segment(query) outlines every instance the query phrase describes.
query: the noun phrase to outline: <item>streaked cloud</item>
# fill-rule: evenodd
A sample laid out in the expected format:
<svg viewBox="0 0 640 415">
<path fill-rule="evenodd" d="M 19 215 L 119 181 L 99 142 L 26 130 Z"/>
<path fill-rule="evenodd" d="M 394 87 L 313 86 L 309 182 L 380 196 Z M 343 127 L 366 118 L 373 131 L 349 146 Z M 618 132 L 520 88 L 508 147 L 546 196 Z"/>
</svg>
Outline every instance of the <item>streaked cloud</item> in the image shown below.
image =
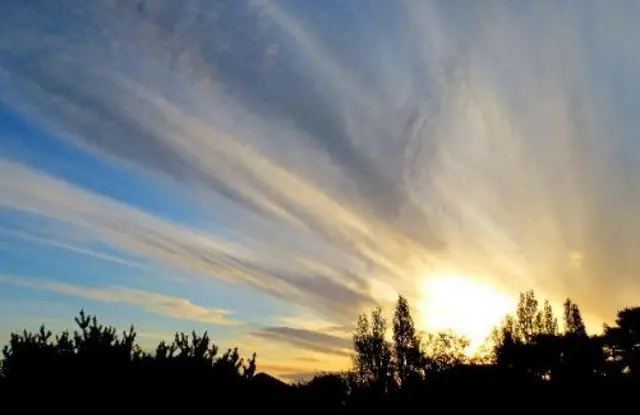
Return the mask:
<svg viewBox="0 0 640 415">
<path fill-rule="evenodd" d="M 22 240 L 22 241 L 49 246 L 72 252 L 78 254 L 85 255 L 91 258 L 111 262 L 116 264 L 123 265 L 133 268 L 140 269 L 146 268 L 143 264 L 121 258 L 117 256 L 107 254 L 72 244 L 52 239 L 30 234 L 26 232 L 3 229 L 0 228 L 0 236 L 5 236 L 14 239 Z"/>
<path fill-rule="evenodd" d="M 304 367 L 317 365 L 319 357 L 323 357 L 324 361 L 345 363 L 351 355 L 353 326 L 340 326 L 317 317 L 301 315 L 291 315 L 278 318 L 279 325 L 264 327 L 249 333 L 251 337 L 287 346 L 293 350 L 298 350 L 297 360 L 300 367 Z"/>
<path fill-rule="evenodd" d="M 318 353 L 333 354 L 341 356 L 350 356 L 351 340 L 342 337 L 338 337 L 317 331 L 290 327 L 268 327 L 251 334 L 255 336 L 267 340 L 272 340 L 289 344 L 295 347 L 313 351 Z"/>
<path fill-rule="evenodd" d="M 637 297 L 640 236 L 640 189 L 634 184 L 640 170 L 636 140 L 639 55 L 636 49 L 638 5 L 623 2 L 605 6 L 594 0 L 571 4 L 491 2 L 483 5 L 441 1 L 368 2 L 338 37 L 323 21 L 324 11 L 313 14 L 296 2 L 242 1 L 231 7 L 224 1 L 128 2 L 47 0 L 26 5 L 11 0 L 0 19 L 5 41 L 0 40 L 0 101 L 63 140 L 166 187 L 187 189 L 206 216 L 226 224 L 215 232 L 198 230 L 77 186 L 7 157 L 0 160 L 0 205 L 62 224 L 44 236 L 58 244 L 66 228 L 145 259 L 239 284 L 305 308 L 342 328 L 353 322 L 358 312 L 377 303 L 388 304 L 398 291 L 425 302 L 416 288 L 445 269 L 498 282 L 512 293 L 529 288 L 541 289 L 547 298 L 570 295 L 603 318 Z M 322 327 L 304 330 L 284 323 L 259 334 L 307 347 L 311 339 L 335 348 L 333 336 Z M 579 268 L 566 259 L 571 251 L 582 253 Z M 338 6 L 329 9 L 344 20 L 347 13 Z"/>
<path fill-rule="evenodd" d="M 320 373 L 324 372 L 319 370 L 317 371 L 305 372 L 294 372 L 295 368 L 288 368 L 289 370 L 283 373 L 280 373 L 278 377 L 285 381 L 289 381 L 294 383 L 307 381 L 318 375 Z M 287 368 L 281 368 L 284 372 Z"/>
<path fill-rule="evenodd" d="M 208 275 L 235 283 L 243 283 L 283 299 L 313 306 L 335 318 L 348 315 L 360 305 L 373 302 L 364 289 L 366 282 L 362 276 L 349 275 L 345 272 L 340 276 L 354 279 L 350 288 L 348 280 L 340 280 L 339 272 L 323 275 L 311 270 L 305 275 L 305 268 L 286 269 L 296 259 L 279 247 L 248 237 L 236 237 L 234 241 L 219 238 L 161 219 L 141 210 L 85 190 L 21 165 L 0 159 L 0 205 L 63 222 L 74 228 L 80 228 L 100 241 L 111 244 L 119 249 L 183 269 Z M 282 262 L 273 262 L 274 254 L 282 257 Z M 352 284 L 359 278 L 361 290 Z"/>
<path fill-rule="evenodd" d="M 2 275 L 0 279 L 0 283 L 10 284 L 53 292 L 60 294 L 109 303 L 123 303 L 132 305 L 151 312 L 175 318 L 217 325 L 239 325 L 244 323 L 230 316 L 232 311 L 227 310 L 203 307 L 192 303 L 187 299 L 160 294 L 142 290 L 125 287 L 104 287 L 99 288 L 75 285 L 51 280 L 15 277 Z"/>
</svg>

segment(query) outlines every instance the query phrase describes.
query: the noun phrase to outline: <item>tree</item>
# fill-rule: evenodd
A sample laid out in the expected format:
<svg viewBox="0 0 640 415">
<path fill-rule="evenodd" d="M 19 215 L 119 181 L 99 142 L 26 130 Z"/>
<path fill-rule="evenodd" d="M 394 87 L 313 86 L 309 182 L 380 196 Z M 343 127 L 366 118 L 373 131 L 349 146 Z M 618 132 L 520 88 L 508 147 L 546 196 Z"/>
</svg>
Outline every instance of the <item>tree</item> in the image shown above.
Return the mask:
<svg viewBox="0 0 640 415">
<path fill-rule="evenodd" d="M 548 300 L 545 300 L 544 303 L 542 313 L 541 311 L 542 319 L 541 330 L 543 334 L 550 335 L 554 336 L 558 334 L 558 325 L 557 320 L 553 313 L 553 310 Z"/>
<path fill-rule="evenodd" d="M 610 361 L 617 370 L 617 374 L 626 373 L 632 377 L 636 378 L 640 378 L 640 307 L 626 308 L 618 311 L 615 326 L 604 325 L 604 334 L 603 338 L 608 357 Z"/>
<path fill-rule="evenodd" d="M 373 348 L 374 366 L 375 381 L 386 391 L 390 388 L 393 376 L 392 355 L 392 349 L 391 345 L 386 339 L 387 327 L 387 323 L 381 308 L 377 307 L 373 311 L 371 316 L 372 326 L 371 336 Z"/>
<path fill-rule="evenodd" d="M 555 344 L 553 337 L 557 335 L 557 320 L 554 315 L 549 301 L 545 300 L 541 311 L 539 307 L 539 303 L 533 290 L 529 290 L 520 294 L 515 317 L 508 315 L 500 326 L 492 332 L 492 341 L 494 346 L 492 355 L 494 362 L 502 366 L 508 367 L 539 376 L 545 376 L 552 366 L 553 353 L 550 346 Z"/>
<path fill-rule="evenodd" d="M 393 322 L 394 358 L 395 366 L 401 386 L 404 386 L 413 379 L 418 379 L 422 377 L 423 363 L 423 358 L 420 346 L 420 340 L 417 335 L 408 302 L 405 297 L 399 296 L 396 306 Z"/>
<path fill-rule="evenodd" d="M 353 359 L 354 371 L 359 383 L 368 386 L 373 386 L 380 391 L 385 392 L 389 390 L 393 376 L 392 363 L 392 351 L 391 344 L 386 340 L 387 324 L 381 309 L 378 307 L 371 312 L 370 320 L 366 315 L 359 316 L 357 327 L 353 337 L 354 353 Z"/>
<path fill-rule="evenodd" d="M 516 314 L 516 339 L 523 342 L 529 342 L 535 335 L 540 333 L 541 329 L 541 320 L 538 308 L 538 301 L 533 290 L 529 290 L 520 294 Z"/>
<path fill-rule="evenodd" d="M 569 335 L 580 336 L 587 336 L 586 328 L 578 305 L 574 303 L 571 299 L 567 298 L 564 304 L 564 318 L 565 334 Z"/>
<path fill-rule="evenodd" d="M 296 387 L 302 392 L 303 400 L 303 404 L 311 405 L 314 409 L 320 413 L 339 413 L 342 407 L 347 403 L 348 395 L 348 381 L 343 374 L 337 373 L 323 373 L 313 377 L 311 380 L 299 383 Z"/>
<path fill-rule="evenodd" d="M 230 349 L 220 357 L 215 357 L 218 349 L 207 335 L 177 333 L 172 343 L 161 342 L 155 349 L 155 354 L 144 352 L 136 342 L 136 333 L 133 327 L 119 334 L 115 328 L 100 324 L 97 318 L 82 311 L 75 320 L 77 329 L 72 332 L 65 331 L 55 336 L 43 326 L 36 332 L 12 333 L 8 344 L 2 349 L 1 379 L 6 388 L 19 392 L 28 389 L 31 393 L 58 392 L 72 390 L 82 395 L 94 393 L 95 385 L 103 384 L 109 393 L 127 397 L 135 395 L 140 399 L 163 398 L 169 397 L 176 388 L 200 392 L 215 387 L 219 393 L 234 393 L 250 381 L 256 369 L 255 354 L 244 366 L 237 349 Z M 142 384 L 147 386 L 141 390 L 138 386 Z"/>
<path fill-rule="evenodd" d="M 507 315 L 499 326 L 495 328 L 492 332 L 490 341 L 493 346 L 493 350 L 490 354 L 491 359 L 495 364 L 505 365 L 506 363 L 508 352 L 517 341 L 516 321 L 512 315 Z"/>
<path fill-rule="evenodd" d="M 357 326 L 353 336 L 354 355 L 352 356 L 353 366 L 353 370 L 356 382 L 364 384 L 369 382 L 373 377 L 373 350 L 370 331 L 369 317 L 365 314 L 361 314 L 358 318 Z"/>
<path fill-rule="evenodd" d="M 470 341 L 466 337 L 457 335 L 450 331 L 443 331 L 441 332 L 428 334 L 424 342 L 423 348 L 426 361 L 427 370 L 430 372 L 441 372 L 468 361 L 465 351 L 469 347 Z"/>
<path fill-rule="evenodd" d="M 509 337 L 509 341 L 524 343 L 530 343 L 536 336 L 543 335 L 556 335 L 558 330 L 558 325 L 557 320 L 553 314 L 553 310 L 548 300 L 544 301 L 542 310 L 539 309 L 539 303 L 533 290 L 528 290 L 520 294 L 515 316 L 507 315 L 501 325 L 492 332 L 492 342 L 496 347 L 505 342 L 505 336 Z"/>
</svg>

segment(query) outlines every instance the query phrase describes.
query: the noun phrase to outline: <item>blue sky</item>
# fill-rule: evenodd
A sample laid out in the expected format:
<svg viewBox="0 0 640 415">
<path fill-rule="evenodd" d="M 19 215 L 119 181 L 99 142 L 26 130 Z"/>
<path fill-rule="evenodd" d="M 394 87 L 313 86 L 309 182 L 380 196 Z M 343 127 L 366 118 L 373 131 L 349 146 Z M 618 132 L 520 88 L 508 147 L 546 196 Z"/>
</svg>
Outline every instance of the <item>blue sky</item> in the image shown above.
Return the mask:
<svg viewBox="0 0 640 415">
<path fill-rule="evenodd" d="M 638 4 L 593 2 L 339 1 L 101 1 L 9 1 L 0 19 L 0 241 L 0 334 L 46 322 L 63 329 L 81 307 L 122 328 L 135 322 L 148 345 L 181 330 L 207 330 L 222 344 L 260 353 L 264 369 L 284 376 L 324 368 L 345 366 L 350 331 L 358 314 L 378 304 L 389 310 L 398 293 L 408 295 L 423 330 L 452 329 L 480 341 L 511 307 L 518 292 L 532 287 L 557 304 L 570 294 L 584 309 L 594 328 L 637 297 L 640 193 L 636 180 L 640 167 L 637 116 L 639 55 L 636 49 Z"/>
</svg>

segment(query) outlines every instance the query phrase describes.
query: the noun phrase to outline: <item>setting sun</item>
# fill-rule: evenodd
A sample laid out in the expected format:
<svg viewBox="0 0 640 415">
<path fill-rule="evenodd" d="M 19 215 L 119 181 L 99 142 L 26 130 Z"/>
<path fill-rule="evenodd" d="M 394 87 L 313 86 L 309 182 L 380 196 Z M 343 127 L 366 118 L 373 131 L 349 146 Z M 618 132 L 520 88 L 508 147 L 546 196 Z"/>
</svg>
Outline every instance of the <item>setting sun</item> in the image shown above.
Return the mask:
<svg viewBox="0 0 640 415">
<path fill-rule="evenodd" d="M 448 270 L 426 278 L 421 287 L 421 300 L 418 306 L 422 325 L 425 330 L 432 331 L 451 330 L 458 334 L 468 337 L 471 342 L 468 352 L 473 353 L 485 342 L 491 331 L 501 320 L 508 313 L 512 312 L 517 304 L 516 300 L 505 293 L 486 284 Z"/>
</svg>

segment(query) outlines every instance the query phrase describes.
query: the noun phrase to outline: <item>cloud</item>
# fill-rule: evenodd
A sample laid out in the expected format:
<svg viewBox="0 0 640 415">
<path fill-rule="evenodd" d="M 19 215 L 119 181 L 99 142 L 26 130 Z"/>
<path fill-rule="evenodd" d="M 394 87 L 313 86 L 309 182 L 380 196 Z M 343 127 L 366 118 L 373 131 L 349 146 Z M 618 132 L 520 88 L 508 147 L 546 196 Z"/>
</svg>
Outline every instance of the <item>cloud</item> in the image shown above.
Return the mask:
<svg viewBox="0 0 640 415">
<path fill-rule="evenodd" d="M 536 287 L 560 296 L 570 294 L 602 316 L 637 297 L 638 247 L 640 192 L 633 182 L 640 169 L 635 143 L 639 56 L 632 39 L 638 38 L 638 5 L 585 2 L 579 7 L 497 3 L 465 6 L 450 2 L 379 2 L 362 9 L 339 35 L 325 26 L 323 13 L 311 13 L 299 3 L 245 2 L 229 7 L 222 1 L 115 3 L 52 0 L 30 8 L 11 1 L 0 19 L 8 43 L 0 41 L 2 102 L 65 140 L 119 165 L 186 188 L 237 233 L 231 238 L 196 231 L 5 160 L 0 163 L 0 204 L 65 222 L 119 248 L 147 258 L 249 286 L 287 301 L 307 306 L 344 326 L 362 309 L 381 301 L 372 291 L 371 280 L 379 280 L 403 293 L 443 269 L 454 269 L 461 274 L 491 276 L 513 291 Z M 584 253 L 579 268 L 567 264 L 571 250 Z M 278 52 L 264 65 L 265 50 L 276 43 Z M 336 19 L 354 15 L 336 7 Z"/>
<path fill-rule="evenodd" d="M 295 262 L 295 253 L 278 250 L 277 246 L 270 246 L 259 240 L 237 236 L 233 242 L 161 219 L 141 210 L 90 192 L 21 165 L 0 159 L 0 191 L 0 205 L 65 223 L 73 228 L 79 228 L 101 241 L 133 254 L 155 260 L 165 264 L 208 275 L 235 283 L 243 283 L 285 300 L 311 305 L 336 318 L 347 316 L 358 307 L 372 302 L 366 291 L 347 286 L 348 280 L 341 280 L 339 271 L 323 275 L 311 270 L 307 276 L 304 268 L 285 269 Z M 277 255 L 285 259 L 284 263 L 274 263 L 272 255 Z M 352 274 L 353 279 L 363 278 Z M 365 286 L 363 279 L 359 286 Z M 345 271 L 342 276 L 349 276 Z"/>
<path fill-rule="evenodd" d="M 110 303 L 123 303 L 130 304 L 151 312 L 175 318 L 217 325 L 241 325 L 242 321 L 230 317 L 231 312 L 227 310 L 203 307 L 192 303 L 187 299 L 160 294 L 147 291 L 124 287 L 118 287 L 96 288 L 69 284 L 51 280 L 19 278 L 10 276 L 0 276 L 0 282 L 10 284 L 58 293 L 65 295 L 78 297 L 95 301 Z"/>
<path fill-rule="evenodd" d="M 350 340 L 342 337 L 338 337 L 317 331 L 287 327 L 268 327 L 252 333 L 252 335 L 266 340 L 272 340 L 285 343 L 296 347 L 315 352 L 327 354 L 334 354 L 340 356 L 350 356 L 349 348 L 351 347 Z"/>
<path fill-rule="evenodd" d="M 94 258 L 137 269 L 144 269 L 145 265 L 132 261 L 123 259 L 117 256 L 103 253 L 71 244 L 45 238 L 30 234 L 27 232 L 4 229 L 0 229 L 0 235 L 3 235 L 13 239 L 19 239 L 28 242 L 50 246 Z"/>
<path fill-rule="evenodd" d="M 309 372 L 296 372 L 282 373 L 277 376 L 282 380 L 289 381 L 294 383 L 307 381 L 312 379 L 320 373 L 323 373 L 320 371 L 313 371 Z"/>
<path fill-rule="evenodd" d="M 333 322 L 328 321 L 317 317 L 298 314 L 300 315 L 286 316 L 282 316 L 277 319 L 280 325 L 289 327 L 306 329 L 308 330 L 319 331 L 340 337 L 350 337 L 356 327 L 352 324 L 346 325 L 337 325 Z"/>
<path fill-rule="evenodd" d="M 253 337 L 285 344 L 308 352 L 334 355 L 342 358 L 350 356 L 352 345 L 351 341 L 352 327 L 338 326 L 326 320 L 311 316 L 297 315 L 293 316 L 282 316 L 277 321 L 282 325 L 266 327 L 250 333 Z M 302 356 L 297 359 L 315 363 L 314 357 Z"/>
<path fill-rule="evenodd" d="M 28 95 L 43 97 L 42 106 L 31 99 L 25 106 L 61 127 L 71 139 L 95 150 L 168 175 L 184 182 L 201 184 L 214 193 L 252 210 L 302 227 L 328 239 L 340 249 L 355 254 L 397 273 L 399 267 L 376 259 L 381 255 L 394 257 L 391 262 L 405 259 L 405 245 L 415 245 L 417 249 L 430 238 L 427 227 L 421 225 L 419 235 L 413 234 L 421 214 L 402 186 L 384 172 L 383 168 L 351 144 L 344 127 L 326 128 L 337 123 L 341 116 L 328 114 L 329 119 L 322 119 L 326 111 L 317 108 L 299 109 L 306 102 L 320 102 L 305 95 L 301 85 L 289 89 L 297 97 L 284 104 L 291 96 L 278 92 L 281 96 L 276 101 L 268 94 L 263 97 L 271 102 L 270 107 L 284 105 L 281 112 L 268 119 L 253 115 L 257 105 L 264 110 L 253 97 L 239 103 L 235 100 L 244 97 L 213 90 L 207 77 L 194 79 L 175 67 L 161 69 L 152 77 L 140 72 L 143 68 L 131 68 L 103 71 L 88 71 L 85 62 L 41 56 L 48 64 L 36 63 L 11 74 Z M 130 53 L 148 55 L 151 49 L 139 50 L 140 45 L 129 41 L 123 48 L 121 36 L 129 38 L 135 29 L 129 24 L 142 25 L 156 36 L 165 39 L 172 34 L 153 18 L 136 17 L 135 12 L 124 9 L 115 11 L 102 4 L 95 8 L 104 13 L 104 19 L 98 23 L 110 27 L 114 37 L 103 39 L 107 55 L 120 62 Z M 214 46 L 196 38 L 193 48 L 176 50 L 176 55 L 199 53 L 222 77 L 231 72 L 225 65 L 225 59 L 207 55 Z M 248 78 L 230 80 L 235 91 L 244 88 L 267 93 L 264 88 L 250 88 Z M 162 85 L 170 85 L 189 93 L 180 97 L 157 90 Z M 278 84 L 293 86 L 300 76 L 278 78 Z M 185 100 L 213 110 L 205 114 L 184 104 Z M 279 141 L 278 151 L 271 150 L 267 139 Z M 93 59 L 105 59 L 88 51 L 76 51 L 79 55 L 90 53 Z M 225 10 L 229 22 L 241 18 Z M 338 184 L 338 190 L 325 186 L 330 180 Z M 76 7 L 79 14 L 93 12 L 84 7 Z M 35 24 L 39 23 L 36 15 L 24 15 Z M 412 214 L 413 223 L 403 220 L 397 219 Z M 315 113 L 319 119 L 298 119 Z M 336 197 L 336 193 L 350 193 L 350 198 Z M 18 29 L 16 36 L 22 38 L 29 35 Z M 283 116 L 292 113 L 294 124 Z M 21 55 L 32 49 L 10 52 Z M 101 37 L 106 32 L 95 32 L 94 36 Z M 328 171 L 327 166 L 335 166 L 335 172 Z M 304 154 L 304 159 L 297 158 L 296 153 Z M 96 123 L 104 125 L 95 130 Z"/>
</svg>

